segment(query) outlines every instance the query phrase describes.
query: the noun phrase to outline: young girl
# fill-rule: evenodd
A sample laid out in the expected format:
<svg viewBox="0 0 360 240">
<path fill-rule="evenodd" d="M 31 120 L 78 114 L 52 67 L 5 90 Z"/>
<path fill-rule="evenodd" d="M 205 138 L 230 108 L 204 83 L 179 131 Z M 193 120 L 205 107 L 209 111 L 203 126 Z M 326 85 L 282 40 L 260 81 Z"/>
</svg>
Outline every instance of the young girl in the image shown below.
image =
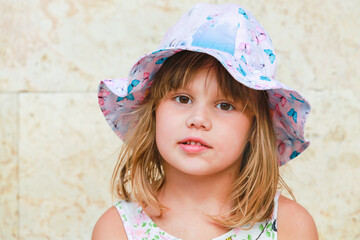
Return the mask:
<svg viewBox="0 0 360 240">
<path fill-rule="evenodd" d="M 316 227 L 311 217 L 303 207 L 280 195 L 279 187 L 287 187 L 279 175 L 279 167 L 300 154 L 310 143 L 304 139 L 303 129 L 311 105 L 297 92 L 275 80 L 276 58 L 270 38 L 250 12 L 235 4 L 216 5 L 197 4 L 170 29 L 161 43 L 160 49 L 141 58 L 132 69 L 128 79 L 103 80 L 99 89 L 99 103 L 106 119 L 115 132 L 124 142 L 112 179 L 114 193 L 121 199 L 101 216 L 94 228 L 92 240 L 107 239 L 168 239 L 214 239 L 218 240 L 255 239 L 317 239 Z"/>
</svg>

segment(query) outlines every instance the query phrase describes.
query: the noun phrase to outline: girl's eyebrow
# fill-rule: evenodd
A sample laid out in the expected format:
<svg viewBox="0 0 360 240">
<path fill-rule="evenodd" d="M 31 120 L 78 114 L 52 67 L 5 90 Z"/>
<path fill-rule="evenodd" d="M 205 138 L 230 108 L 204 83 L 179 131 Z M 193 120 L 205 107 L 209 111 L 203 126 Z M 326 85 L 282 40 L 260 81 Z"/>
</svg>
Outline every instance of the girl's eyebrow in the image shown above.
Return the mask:
<svg viewBox="0 0 360 240">
<path fill-rule="evenodd" d="M 187 87 L 181 88 L 183 87 L 181 87 L 174 89 L 170 89 L 169 93 L 173 92 L 174 93 L 185 91 L 190 91 L 191 93 L 191 89 Z"/>
<path fill-rule="evenodd" d="M 224 94 L 220 91 L 218 91 L 217 96 L 217 98 L 221 100 L 226 101 L 239 108 L 239 107 L 243 107 L 244 105 L 244 104 L 243 100 L 237 99 L 237 100 L 230 96 Z"/>
<path fill-rule="evenodd" d="M 220 90 L 218 90 L 217 94 L 217 98 L 222 99 L 224 99 L 226 101 L 230 101 L 235 103 L 236 101 L 237 100 L 233 99 L 233 97 L 226 95 Z"/>
<path fill-rule="evenodd" d="M 215 98 L 217 102 L 218 101 L 224 101 L 229 103 L 234 106 L 238 108 L 243 107 L 244 105 L 242 101 L 233 99 L 233 98 L 228 96 L 224 94 L 220 91 L 219 90 Z M 177 94 L 182 93 L 192 95 L 191 92 L 192 92 L 191 89 L 187 88 L 181 88 L 181 87 L 179 88 L 170 90 L 168 93 L 169 95 L 173 94 Z"/>
</svg>

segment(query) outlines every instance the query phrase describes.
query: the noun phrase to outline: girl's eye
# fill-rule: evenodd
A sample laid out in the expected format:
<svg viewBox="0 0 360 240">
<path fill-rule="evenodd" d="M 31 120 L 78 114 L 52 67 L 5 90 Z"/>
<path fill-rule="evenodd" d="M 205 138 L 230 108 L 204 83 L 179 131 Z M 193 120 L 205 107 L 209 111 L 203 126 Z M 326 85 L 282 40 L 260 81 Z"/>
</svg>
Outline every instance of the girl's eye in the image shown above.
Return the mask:
<svg viewBox="0 0 360 240">
<path fill-rule="evenodd" d="M 222 110 L 226 111 L 230 111 L 234 109 L 234 108 L 231 104 L 227 103 L 220 103 L 216 105 L 216 107 Z"/>
<path fill-rule="evenodd" d="M 177 96 L 176 98 L 175 96 L 175 101 L 176 101 L 183 104 L 187 104 L 192 102 L 189 97 L 185 96 Z"/>
</svg>

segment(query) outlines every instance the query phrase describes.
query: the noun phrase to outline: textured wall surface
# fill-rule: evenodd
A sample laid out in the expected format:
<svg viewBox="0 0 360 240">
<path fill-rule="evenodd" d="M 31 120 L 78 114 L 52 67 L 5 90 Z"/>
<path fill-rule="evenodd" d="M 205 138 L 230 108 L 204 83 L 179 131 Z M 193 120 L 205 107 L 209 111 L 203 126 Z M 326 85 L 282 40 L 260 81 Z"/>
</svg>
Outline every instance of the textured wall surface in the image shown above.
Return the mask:
<svg viewBox="0 0 360 240">
<path fill-rule="evenodd" d="M 109 192 L 109 181 L 121 142 L 112 132 L 103 118 L 97 104 L 97 86 L 101 79 L 126 76 L 132 64 L 142 55 L 155 49 L 167 29 L 187 10 L 197 1 L 191 0 L 176 1 L 158 0 L 154 1 L 146 0 L 119 1 L 111 0 L 94 1 L 80 0 L 19 0 L 0 2 L 0 239 L 90 239 L 92 228 L 98 218 L 113 202 Z M 298 90 L 312 103 L 312 111 L 308 120 L 306 135 L 313 142 L 307 151 L 281 169 L 285 179 L 293 189 L 298 201 L 314 216 L 321 239 L 360 239 L 360 125 L 360 96 L 358 92 L 360 85 L 359 55 L 360 51 L 360 4 L 358 0 L 327 1 L 313 0 L 280 0 L 256 1 L 235 1 L 251 11 L 263 25 L 272 38 L 277 54 L 279 67 L 277 78 Z M 228 2 L 214 0 L 204 2 L 217 3 Z"/>
</svg>

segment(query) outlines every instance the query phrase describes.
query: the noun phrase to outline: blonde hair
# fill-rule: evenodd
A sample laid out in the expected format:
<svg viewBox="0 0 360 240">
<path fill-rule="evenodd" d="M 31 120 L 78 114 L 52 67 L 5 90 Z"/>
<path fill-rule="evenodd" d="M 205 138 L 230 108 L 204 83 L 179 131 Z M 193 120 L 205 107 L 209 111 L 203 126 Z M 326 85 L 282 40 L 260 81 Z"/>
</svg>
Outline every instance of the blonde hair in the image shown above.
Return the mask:
<svg viewBox="0 0 360 240">
<path fill-rule="evenodd" d="M 280 177 L 277 156 L 274 131 L 270 116 L 266 91 L 253 90 L 237 82 L 221 64 L 218 60 L 207 54 L 187 51 L 182 51 L 168 58 L 156 74 L 150 90 L 140 105 L 133 113 L 134 123 L 127 134 L 112 177 L 112 189 L 116 197 L 127 201 L 136 200 L 143 206 L 149 205 L 162 212 L 168 209 L 158 201 L 157 194 L 164 182 L 166 174 L 162 166 L 163 160 L 157 148 L 155 138 L 155 111 L 160 101 L 170 91 L 185 87 L 201 69 L 215 70 L 220 91 L 234 101 L 239 101 L 245 105 L 244 113 L 254 118 L 250 132 L 249 139 L 244 151 L 238 176 L 235 180 L 229 199 L 233 204 L 230 211 L 220 216 L 208 216 L 219 224 L 229 228 L 240 227 L 248 224 L 252 225 L 270 218 L 274 208 L 274 197 L 280 183 L 291 193 L 289 189 Z"/>
</svg>

